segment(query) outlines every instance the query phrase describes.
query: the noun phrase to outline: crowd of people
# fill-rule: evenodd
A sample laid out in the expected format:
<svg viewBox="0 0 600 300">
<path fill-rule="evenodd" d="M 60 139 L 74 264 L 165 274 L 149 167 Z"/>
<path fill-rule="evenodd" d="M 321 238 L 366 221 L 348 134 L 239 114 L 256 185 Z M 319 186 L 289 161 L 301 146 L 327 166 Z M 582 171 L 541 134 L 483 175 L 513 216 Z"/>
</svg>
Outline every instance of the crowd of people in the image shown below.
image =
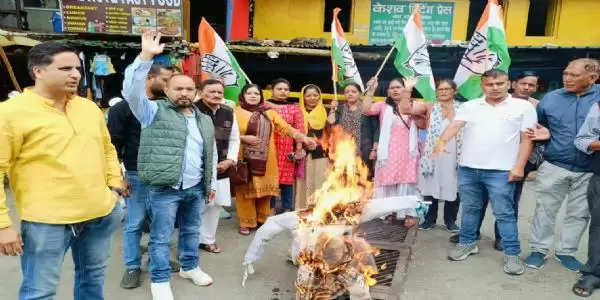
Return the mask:
<svg viewBox="0 0 600 300">
<path fill-rule="evenodd" d="M 409 195 L 420 196 L 430 205 L 424 217 L 413 210 L 399 211 L 384 218 L 386 222 L 402 219 L 404 226 L 430 230 L 436 226 L 439 205 L 444 204 L 444 225 L 456 246 L 449 250 L 448 260 L 461 261 L 478 252 L 481 225 L 489 202 L 495 218 L 495 248 L 504 252 L 504 273 L 522 275 L 527 267 L 540 270 L 552 252 L 556 216 L 561 205 L 566 201 L 566 216 L 561 225 L 554 256 L 567 268 L 583 274 L 573 287 L 574 294 L 588 297 L 600 283 L 600 85 L 595 84 L 600 74 L 600 62 L 589 58 L 572 60 L 563 72 L 564 88 L 547 93 L 541 101 L 533 98 L 540 79 L 535 72 L 524 72 L 511 81 L 507 73 L 493 68 L 481 75 L 482 98 L 462 103 L 456 100 L 457 86 L 451 79 L 441 79 L 436 82 L 437 102 L 423 103 L 411 97 L 415 79 L 394 78 L 388 83 L 385 102 L 372 102 L 379 81 L 372 77 L 364 91 L 360 84 L 350 83 L 343 88 L 345 101 L 324 105 L 321 89 L 312 83 L 302 87 L 298 103 L 289 100 L 291 83 L 283 78 L 272 81 L 272 99 L 265 99 L 258 84 L 244 85 L 237 99 L 224 99 L 224 84 L 221 78 L 205 79 L 198 88 L 192 78 L 152 61 L 165 50 L 158 33 L 149 31 L 142 34 L 141 53 L 126 70 L 122 94 L 124 100 L 110 108 L 107 126 L 103 115 L 93 102 L 75 96 L 80 78 L 77 50 L 56 42 L 43 43 L 29 50 L 29 68 L 36 85 L 0 105 L 0 174 L 8 173 L 21 221 L 20 234 L 11 225 L 4 189 L 0 189 L 0 255 L 21 256 L 22 282 L 18 299 L 52 299 L 56 293 L 66 250 L 72 250 L 75 267 L 75 299 L 104 299 L 103 287 L 112 234 L 121 224 L 122 208 L 117 199 L 123 196 L 127 208 L 122 226 L 125 270 L 120 287 L 137 288 L 141 281 L 142 232 L 149 231 L 148 255 L 152 299 L 173 300 L 170 282 L 172 271 L 200 286 L 212 285 L 214 279 L 199 267 L 199 250 L 222 253 L 217 243 L 217 227 L 224 208 L 235 204 L 240 235 L 248 235 L 276 213 L 308 208 L 315 203 L 312 195 L 325 179 L 330 158 L 317 140 L 332 126 L 340 126 L 356 140 L 356 152 L 370 169 L 375 188 L 373 197 L 395 201 Z M 535 169 L 536 208 L 531 227 L 531 253 L 522 261 L 517 220 L 524 179 Z M 584 265 L 573 256 L 590 221 L 588 262 Z M 170 248 L 177 228 L 178 259 L 170 259 Z M 459 207 L 462 213 L 458 227 Z"/>
</svg>

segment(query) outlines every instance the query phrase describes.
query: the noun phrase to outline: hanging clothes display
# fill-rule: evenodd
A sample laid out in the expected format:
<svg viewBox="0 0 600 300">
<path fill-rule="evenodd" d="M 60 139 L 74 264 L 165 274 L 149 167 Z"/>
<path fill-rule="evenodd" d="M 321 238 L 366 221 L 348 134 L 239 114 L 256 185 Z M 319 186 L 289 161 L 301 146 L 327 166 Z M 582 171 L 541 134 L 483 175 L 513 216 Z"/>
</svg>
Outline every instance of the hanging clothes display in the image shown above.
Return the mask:
<svg viewBox="0 0 600 300">
<path fill-rule="evenodd" d="M 102 101 L 104 94 L 104 80 L 106 76 L 116 73 L 113 65 L 109 56 L 105 54 L 96 54 L 94 57 L 90 66 L 91 71 L 93 75 L 92 76 L 91 84 L 93 92 L 93 97 L 96 102 Z"/>
<path fill-rule="evenodd" d="M 201 81 L 201 72 L 202 74 L 201 65 L 201 58 L 199 54 L 195 53 L 192 53 L 182 61 L 182 68 L 183 74 L 190 76 L 195 81 L 196 85 L 200 85 Z"/>
</svg>

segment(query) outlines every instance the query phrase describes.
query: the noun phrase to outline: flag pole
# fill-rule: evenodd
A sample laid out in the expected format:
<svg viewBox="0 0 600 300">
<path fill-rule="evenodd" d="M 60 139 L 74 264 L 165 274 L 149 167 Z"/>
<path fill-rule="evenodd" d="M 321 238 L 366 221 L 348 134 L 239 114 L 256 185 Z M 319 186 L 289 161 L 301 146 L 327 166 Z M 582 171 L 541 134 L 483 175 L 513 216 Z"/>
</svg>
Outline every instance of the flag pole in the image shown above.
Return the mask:
<svg viewBox="0 0 600 300">
<path fill-rule="evenodd" d="M 337 102 L 338 101 L 337 86 L 337 81 L 332 81 L 333 83 L 334 99 L 335 100 L 332 100 Z"/>
<path fill-rule="evenodd" d="M 239 68 L 241 73 L 242 73 L 246 80 L 249 84 L 252 84 L 252 82 L 248 76 L 243 70 L 241 67 Z"/>
<path fill-rule="evenodd" d="M 395 48 L 392 44 L 392 46 L 391 48 L 385 57 L 383 61 L 375 75 L 372 77 L 377 78 L 378 78 L 386 63 L 393 52 Z M 366 87 L 364 93 L 363 91 L 363 95 L 366 95 L 367 91 L 372 87 L 370 85 Z"/>
<path fill-rule="evenodd" d="M 3 62 L 4 63 L 9 74 L 9 76 L 15 88 L 18 92 L 22 92 L 22 90 L 16 78 L 13 70 L 9 60 L 2 46 L 0 46 L 0 56 Z"/>
<path fill-rule="evenodd" d="M 383 69 L 383 68 L 391 55 L 395 49 L 393 45 L 392 47 L 387 54 L 379 68 L 374 77 L 378 77 Z"/>
</svg>

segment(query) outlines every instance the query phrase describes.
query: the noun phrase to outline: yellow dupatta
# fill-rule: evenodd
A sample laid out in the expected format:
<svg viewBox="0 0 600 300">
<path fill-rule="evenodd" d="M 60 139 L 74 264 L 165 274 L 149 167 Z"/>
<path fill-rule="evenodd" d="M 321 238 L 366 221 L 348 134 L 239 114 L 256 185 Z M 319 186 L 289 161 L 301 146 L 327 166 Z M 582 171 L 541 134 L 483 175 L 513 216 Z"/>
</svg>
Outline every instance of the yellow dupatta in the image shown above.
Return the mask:
<svg viewBox="0 0 600 300">
<path fill-rule="evenodd" d="M 310 84 L 303 87 L 300 93 L 299 106 L 303 114 L 305 126 L 305 128 L 310 129 L 320 130 L 324 128 L 326 124 L 327 114 L 326 110 L 323 104 L 322 96 L 320 88 L 317 85 Z M 309 112 L 306 110 L 304 102 L 304 95 L 306 87 L 315 87 L 319 94 L 319 99 L 317 104 L 313 110 Z"/>
</svg>

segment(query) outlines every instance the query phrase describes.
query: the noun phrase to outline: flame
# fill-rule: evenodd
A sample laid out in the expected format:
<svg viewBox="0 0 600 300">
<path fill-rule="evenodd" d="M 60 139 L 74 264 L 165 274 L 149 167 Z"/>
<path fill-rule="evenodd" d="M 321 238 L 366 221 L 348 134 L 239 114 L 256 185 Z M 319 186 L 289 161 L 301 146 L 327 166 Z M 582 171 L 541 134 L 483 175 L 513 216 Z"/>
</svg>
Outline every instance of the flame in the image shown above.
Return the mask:
<svg viewBox="0 0 600 300">
<path fill-rule="evenodd" d="M 331 162 L 326 180 L 314 195 L 310 196 L 309 203 L 314 204 L 311 215 L 303 220 L 305 226 L 340 224 L 357 225 L 364 205 L 373 195 L 373 184 L 368 179 L 368 168 L 357 154 L 357 144 L 352 136 L 337 126 L 325 132 L 320 141 L 324 149 L 328 151 Z"/>
<path fill-rule="evenodd" d="M 357 153 L 358 147 L 352 136 L 337 126 L 327 131 L 320 140 L 321 146 L 329 153 L 330 163 L 327 177 L 320 188 L 309 198 L 310 208 L 298 213 L 300 220 L 299 229 L 300 251 L 296 259 L 300 265 L 296 282 L 296 286 L 299 299 L 328 299 L 342 294 L 351 289 L 351 285 L 368 292 L 368 287 L 375 285 L 377 281 L 372 277 L 378 272 L 374 257 L 379 252 L 365 240 L 352 233 L 353 226 L 358 225 L 364 205 L 372 198 L 373 184 L 368 179 L 369 170 Z"/>
</svg>

